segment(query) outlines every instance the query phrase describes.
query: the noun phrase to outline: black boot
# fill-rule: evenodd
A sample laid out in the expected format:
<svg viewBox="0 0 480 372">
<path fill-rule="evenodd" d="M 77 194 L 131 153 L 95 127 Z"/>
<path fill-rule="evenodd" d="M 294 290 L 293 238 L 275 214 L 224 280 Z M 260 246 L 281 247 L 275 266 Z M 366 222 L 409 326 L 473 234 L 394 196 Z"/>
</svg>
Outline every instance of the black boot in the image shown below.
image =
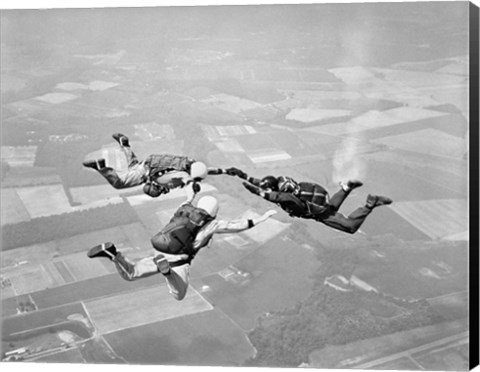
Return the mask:
<svg viewBox="0 0 480 372">
<path fill-rule="evenodd" d="M 392 204 L 390 203 L 394 202 L 390 198 L 382 196 L 369 194 L 367 197 L 366 206 L 371 209 L 372 209 L 379 206 Z"/>
<path fill-rule="evenodd" d="M 90 249 L 87 254 L 89 258 L 105 257 L 111 259 L 109 260 L 114 260 L 117 254 L 117 252 L 116 248 L 114 244 L 110 242 L 108 242 L 96 246 Z"/>
<path fill-rule="evenodd" d="M 357 180 L 350 180 L 345 183 L 341 182 L 340 185 L 342 189 L 346 192 L 349 192 L 356 188 L 360 187 L 364 184 L 361 181 Z"/>
<path fill-rule="evenodd" d="M 160 254 L 155 257 L 154 256 L 154 261 L 157 266 L 159 272 L 164 275 L 169 275 L 170 273 L 170 265 L 168 261 L 164 255 Z"/>
<path fill-rule="evenodd" d="M 120 144 L 118 145 L 125 147 L 129 147 L 129 141 L 128 137 L 120 133 L 115 133 L 111 136 Z"/>
<path fill-rule="evenodd" d="M 105 159 L 101 158 L 102 159 L 85 161 L 82 163 L 84 167 L 91 168 L 97 171 L 106 167 L 106 163 Z"/>
</svg>

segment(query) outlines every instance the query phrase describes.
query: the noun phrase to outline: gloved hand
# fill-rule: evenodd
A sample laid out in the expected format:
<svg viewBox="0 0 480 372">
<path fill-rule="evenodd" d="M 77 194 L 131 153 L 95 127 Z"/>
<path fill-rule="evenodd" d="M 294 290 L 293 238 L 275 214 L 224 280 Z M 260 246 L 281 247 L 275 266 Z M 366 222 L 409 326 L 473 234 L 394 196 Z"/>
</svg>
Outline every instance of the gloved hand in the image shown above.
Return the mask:
<svg viewBox="0 0 480 372">
<path fill-rule="evenodd" d="M 241 170 L 237 168 L 233 167 L 226 169 L 226 173 L 229 175 L 233 176 L 237 176 L 241 178 L 246 179 L 247 178 L 247 174 Z"/>
<path fill-rule="evenodd" d="M 192 187 L 193 190 L 195 194 L 201 191 L 201 189 L 200 184 L 194 181 Z"/>
<path fill-rule="evenodd" d="M 159 184 L 155 182 L 149 182 L 144 185 L 143 189 L 144 193 L 152 197 L 157 197 L 163 194 L 169 193 L 169 189 L 163 185 Z"/>
<path fill-rule="evenodd" d="M 252 193 L 257 195 L 261 195 L 260 194 L 261 189 L 253 185 L 246 182 L 244 182 L 242 183 L 245 188 Z"/>
</svg>

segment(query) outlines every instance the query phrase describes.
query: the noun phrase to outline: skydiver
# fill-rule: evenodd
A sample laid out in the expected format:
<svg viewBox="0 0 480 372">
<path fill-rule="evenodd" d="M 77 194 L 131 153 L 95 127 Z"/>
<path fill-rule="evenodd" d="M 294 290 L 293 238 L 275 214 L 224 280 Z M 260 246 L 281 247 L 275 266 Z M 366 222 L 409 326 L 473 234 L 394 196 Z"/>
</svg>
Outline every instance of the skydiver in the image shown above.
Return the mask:
<svg viewBox="0 0 480 372">
<path fill-rule="evenodd" d="M 109 258 L 115 265 L 120 275 L 126 280 L 130 281 L 140 278 L 160 273 L 164 275 L 171 295 L 177 300 L 182 300 L 185 296 L 188 289 L 190 265 L 199 250 L 209 244 L 214 234 L 225 233 L 238 233 L 254 227 L 270 218 L 277 211 L 271 210 L 257 218 L 227 221 L 216 219 L 219 207 L 217 199 L 212 196 L 204 196 L 199 199 L 195 207 L 193 203 L 199 184 L 190 184 L 187 188 L 187 200 L 181 204 L 167 225 L 150 240 L 154 249 L 161 253 L 146 257 L 134 262 L 118 251 L 113 243 L 109 242 L 93 247 L 87 254 L 89 258 L 104 257 Z"/>
<path fill-rule="evenodd" d="M 121 189 L 134 187 L 144 184 L 143 191 L 148 195 L 152 197 L 157 197 L 162 194 L 168 193 L 171 189 L 184 186 L 193 181 L 200 181 L 206 178 L 207 175 L 216 175 L 225 173 L 223 169 L 208 167 L 202 162 L 196 161 L 188 157 L 168 154 L 150 155 L 142 162 L 139 161 L 130 146 L 128 137 L 120 133 L 115 133 L 112 136 L 119 144 L 126 157 L 128 166 L 127 170 L 123 171 L 118 171 L 106 165 L 105 159 L 90 160 L 82 162 L 84 166 L 98 171 L 115 189 Z"/>
<path fill-rule="evenodd" d="M 261 179 L 250 177 L 244 172 L 236 168 L 230 168 L 226 170 L 227 174 L 237 176 L 247 181 L 242 183 L 245 188 L 251 192 L 262 197 L 267 200 L 277 204 L 291 216 L 315 220 L 337 230 L 352 234 L 357 231 L 374 208 L 393 203 L 390 198 L 383 196 L 368 194 L 365 205 L 356 209 L 347 217 L 338 211 L 340 207 L 351 191 L 363 185 L 362 181 L 352 180 L 345 183 L 340 183 L 340 189 L 330 198 L 327 189 L 315 183 L 305 182 L 297 182 L 289 177 L 282 177 L 267 176 Z"/>
</svg>

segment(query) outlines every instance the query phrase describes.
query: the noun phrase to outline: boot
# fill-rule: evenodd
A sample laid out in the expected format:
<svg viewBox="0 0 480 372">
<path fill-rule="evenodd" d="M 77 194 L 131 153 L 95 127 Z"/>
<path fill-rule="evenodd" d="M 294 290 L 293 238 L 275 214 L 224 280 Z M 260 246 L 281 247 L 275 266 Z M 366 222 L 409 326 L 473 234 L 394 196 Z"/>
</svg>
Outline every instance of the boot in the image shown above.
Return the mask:
<svg viewBox="0 0 480 372">
<path fill-rule="evenodd" d="M 342 189 L 346 192 L 349 192 L 356 188 L 360 187 L 364 184 L 361 181 L 357 180 L 350 180 L 345 183 L 341 182 L 340 185 Z"/>
<path fill-rule="evenodd" d="M 92 248 L 88 251 L 87 256 L 91 258 L 104 257 L 111 259 L 109 260 L 114 260 L 117 254 L 117 252 L 116 248 L 114 244 L 110 242 L 108 242 L 96 246 Z"/>
<path fill-rule="evenodd" d="M 84 167 L 91 168 L 97 171 L 106 167 L 106 163 L 105 159 L 101 158 L 102 159 L 85 161 L 82 163 Z"/>
<path fill-rule="evenodd" d="M 168 261 L 164 255 L 160 254 L 155 257 L 154 256 L 154 261 L 157 266 L 159 272 L 164 275 L 169 275 L 170 273 L 170 265 Z"/>
<path fill-rule="evenodd" d="M 120 133 L 115 133 L 111 136 L 119 143 L 120 146 L 125 147 L 129 147 L 129 141 L 128 137 Z"/>
<path fill-rule="evenodd" d="M 390 198 L 382 196 L 368 194 L 366 204 L 367 208 L 373 209 L 373 208 L 384 205 L 388 205 L 392 203 L 393 202 Z"/>
</svg>

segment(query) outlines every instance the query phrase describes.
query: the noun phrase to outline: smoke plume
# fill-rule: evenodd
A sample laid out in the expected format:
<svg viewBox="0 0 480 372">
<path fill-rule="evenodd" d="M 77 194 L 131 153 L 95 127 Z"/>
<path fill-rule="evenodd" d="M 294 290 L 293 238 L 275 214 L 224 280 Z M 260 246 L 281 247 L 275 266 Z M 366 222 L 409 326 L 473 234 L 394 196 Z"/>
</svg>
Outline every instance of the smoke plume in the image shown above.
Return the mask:
<svg viewBox="0 0 480 372">
<path fill-rule="evenodd" d="M 361 140 L 353 137 L 345 137 L 339 147 L 335 152 L 333 160 L 333 169 L 332 180 L 336 183 L 349 180 L 350 179 L 357 179 L 361 180 L 365 178 L 366 172 L 366 166 L 360 155 L 360 148 Z"/>
</svg>

